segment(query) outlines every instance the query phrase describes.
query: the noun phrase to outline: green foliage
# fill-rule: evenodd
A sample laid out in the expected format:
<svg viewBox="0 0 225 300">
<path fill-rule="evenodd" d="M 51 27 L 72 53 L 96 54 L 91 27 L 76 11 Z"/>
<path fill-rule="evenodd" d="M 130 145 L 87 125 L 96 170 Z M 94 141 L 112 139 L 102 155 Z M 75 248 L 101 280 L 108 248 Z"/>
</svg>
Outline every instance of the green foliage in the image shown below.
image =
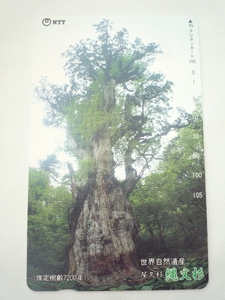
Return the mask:
<svg viewBox="0 0 225 300">
<path fill-rule="evenodd" d="M 107 19 L 94 26 L 96 30 L 96 40 L 87 39 L 69 47 L 63 55 L 67 60 L 64 68 L 69 79 L 69 84 L 61 86 L 49 84 L 43 79 L 40 86 L 36 88 L 37 96 L 46 103 L 46 113 L 50 124 L 54 126 L 66 125 L 71 139 L 77 147 L 71 149 L 69 143 L 67 147 L 79 159 L 93 159 L 93 141 L 99 138 L 104 130 L 110 135 L 115 166 L 125 165 L 125 160 L 132 157 L 134 168 L 142 166 L 144 170 L 148 167 L 148 161 L 155 157 L 160 145 L 161 137 L 167 134 L 171 129 L 182 126 L 187 123 L 187 118 L 179 119 L 172 124 L 168 122 L 171 110 L 170 97 L 172 90 L 172 83 L 165 80 L 164 74 L 152 72 L 151 67 L 156 55 L 160 53 L 159 46 L 154 43 L 145 44 L 137 37 L 133 42 L 129 41 L 129 35 L 125 28 L 115 33 L 112 23 Z M 103 94 L 111 78 L 115 83 L 115 98 L 109 106 Z"/>
<path fill-rule="evenodd" d="M 110 134 L 114 162 L 116 166 L 136 167 L 142 170 L 135 180 L 143 175 L 145 170 L 149 168 L 152 160 L 162 154 L 157 170 L 140 181 L 130 196 L 134 214 L 139 226 L 140 241 L 137 247 L 139 258 L 151 255 L 178 255 L 178 249 L 187 255 L 203 255 L 206 248 L 206 220 L 203 139 L 201 111 L 200 101 L 196 100 L 196 108 L 191 116 L 182 111 L 172 125 L 170 121 L 170 94 L 172 90 L 172 83 L 165 80 L 164 75 L 152 73 L 150 67 L 156 54 L 159 53 L 158 46 L 152 43 L 145 46 L 139 38 L 132 43 L 128 40 L 128 32 L 124 29 L 114 34 L 110 21 L 104 20 L 96 26 L 97 40 L 82 40 L 76 45 L 72 46 L 63 54 L 67 59 L 65 69 L 70 81 L 69 85 L 60 86 L 48 84 L 44 79 L 41 86 L 36 89 L 38 95 L 47 105 L 46 112 L 49 125 L 57 126 L 66 125 L 74 145 L 73 154 L 79 161 L 79 169 L 75 174 L 76 180 L 88 181 L 88 174 L 95 171 L 98 165 L 93 152 L 93 145 L 101 136 L 102 132 Z M 37 274 L 67 274 L 67 255 L 64 249 L 69 240 L 67 216 L 72 197 L 64 186 L 54 187 L 50 185 L 50 175 L 57 176 L 54 155 L 41 162 L 41 169 L 30 169 L 28 219 L 28 277 Z M 144 290 L 201 288 L 207 282 L 166 282 L 158 278 L 132 286 L 124 284 L 114 287 L 110 286 L 100 287 L 92 290 Z M 63 288 L 83 289 L 76 283 L 61 282 L 57 283 L 30 283 L 31 288 L 38 290 L 47 290 Z M 116 81 L 115 100 L 110 110 L 105 109 L 104 92 L 108 82 L 112 78 Z M 172 130 L 176 130 L 176 137 L 171 140 L 161 154 L 161 138 Z M 90 290 L 84 286 L 83 290 Z"/>
<path fill-rule="evenodd" d="M 64 186 L 54 187 L 50 185 L 49 174 L 41 170 L 32 168 L 30 171 L 28 209 L 28 253 L 27 257 L 28 261 L 28 276 L 31 276 L 35 274 L 43 274 L 67 272 L 67 255 L 65 248 L 69 241 L 69 234 L 67 217 L 69 208 L 71 204 L 71 195 Z"/>
<path fill-rule="evenodd" d="M 40 167 L 41 170 L 45 171 L 45 172 L 50 174 L 51 178 L 52 178 L 57 181 L 57 178 L 59 175 L 57 171 L 58 168 L 59 170 L 60 164 L 60 163 L 55 154 L 49 154 L 46 159 L 42 160 L 39 161 Z"/>
<path fill-rule="evenodd" d="M 201 110 L 200 104 L 196 102 L 196 110 L 193 112 L 191 125 L 185 128 L 179 130 L 176 137 L 170 141 L 163 154 L 163 158 L 156 172 L 144 178 L 130 196 L 132 203 L 134 214 L 140 226 L 140 235 L 143 243 L 138 245 L 139 255 L 142 256 L 149 254 L 142 250 L 144 245 L 149 245 L 150 253 L 157 254 L 163 253 L 168 254 L 177 253 L 177 249 L 182 250 L 187 253 L 195 252 L 201 250 L 203 254 L 207 245 L 206 220 L 205 181 L 202 125 Z"/>
<path fill-rule="evenodd" d="M 96 164 L 94 160 L 90 159 L 83 159 L 79 161 L 79 168 L 77 172 L 75 173 L 76 181 L 79 182 L 86 182 L 88 178 L 88 174 L 89 175 L 94 173 L 96 168 Z"/>
<path fill-rule="evenodd" d="M 204 269 L 204 278 L 198 281 L 193 280 L 189 281 L 185 280 L 176 282 L 165 282 L 165 269 L 163 272 L 163 277 L 145 281 L 135 284 L 121 284 L 117 286 L 104 286 L 96 288 L 91 288 L 74 281 L 50 282 L 38 282 L 33 280 L 33 276 L 39 274 L 67 274 L 67 256 L 65 250 L 65 246 L 69 241 L 67 218 L 68 210 L 71 204 L 71 195 L 64 186 L 54 187 L 50 185 L 49 174 L 43 171 L 34 168 L 30 169 L 28 231 L 28 285 L 32 290 L 41 291 L 68 289 L 91 291 L 155 290 L 192 289 L 204 288 L 208 280 L 208 264 L 207 259 L 193 259 L 192 257 L 203 256 L 205 250 L 204 246 L 205 240 L 205 236 L 200 225 L 201 221 L 195 220 L 196 208 L 186 204 L 180 203 L 179 198 L 173 198 L 176 193 L 177 180 L 177 176 L 171 176 L 171 169 L 167 169 L 168 165 L 166 163 L 166 170 L 162 172 L 163 163 L 160 165 L 162 173 L 155 173 L 143 179 L 138 188 L 132 193 L 131 198 L 133 204 L 134 212 L 142 228 L 140 234 L 142 238 L 139 246 L 147 246 L 142 242 L 151 240 L 149 246 L 151 253 L 159 254 L 168 253 L 176 253 L 175 249 L 179 248 L 179 253 L 183 246 L 183 253 L 186 253 L 185 267 L 191 270 L 195 267 Z M 188 238 L 182 232 L 183 229 L 178 220 L 185 220 L 185 228 L 195 243 L 192 245 L 187 245 Z M 194 230 L 196 226 L 200 226 L 198 236 Z M 148 253 L 141 253 L 138 248 L 140 257 L 144 257 Z M 193 224 L 187 220 L 190 216 L 193 218 Z M 178 271 L 182 269 L 182 266 L 177 266 Z M 89 161 L 83 163 L 89 165 Z M 178 136 L 183 136 L 181 132 Z"/>
</svg>

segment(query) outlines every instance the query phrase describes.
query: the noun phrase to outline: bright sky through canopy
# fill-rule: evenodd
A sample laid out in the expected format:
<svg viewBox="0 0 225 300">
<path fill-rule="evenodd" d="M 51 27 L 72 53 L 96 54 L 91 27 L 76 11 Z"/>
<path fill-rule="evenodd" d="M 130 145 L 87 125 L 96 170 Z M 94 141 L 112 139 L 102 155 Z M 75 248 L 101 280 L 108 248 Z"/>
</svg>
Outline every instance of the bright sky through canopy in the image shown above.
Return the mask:
<svg viewBox="0 0 225 300">
<path fill-rule="evenodd" d="M 167 18 L 129 17 L 99 16 L 95 17 L 91 16 L 86 16 L 82 17 L 58 17 L 56 19 L 65 20 L 65 25 L 57 25 L 43 26 L 42 19 L 37 20 L 34 42 L 33 65 L 33 76 L 32 81 L 34 86 L 37 86 L 41 77 L 45 75 L 50 83 L 61 84 L 68 82 L 63 69 L 66 60 L 62 58 L 62 53 L 66 51 L 70 45 L 74 45 L 82 39 L 96 39 L 95 29 L 92 24 L 97 24 L 104 19 L 110 19 L 113 23 L 116 32 L 125 27 L 128 31 L 131 43 L 137 36 L 146 44 L 153 42 L 160 45 L 163 54 L 157 54 L 151 70 L 165 74 L 166 79 L 174 83 L 173 90 L 173 105 L 184 108 L 187 112 L 192 112 L 194 107 L 193 98 L 201 96 L 201 91 L 197 26 L 193 20 L 194 27 L 195 55 L 196 62 L 195 67 L 195 84 L 193 84 L 193 78 L 192 71 L 193 65 L 189 63 L 190 57 L 190 35 L 188 23 L 190 19 Z M 43 113 L 41 104 L 32 105 L 31 112 L 30 157 L 30 166 L 38 167 L 38 159 L 45 159 L 47 155 L 53 153 L 58 147 L 63 146 L 64 132 L 56 129 L 45 127 L 42 123 Z M 59 159 L 66 160 L 65 154 L 58 152 Z M 50 15 L 50 19 L 55 20 Z"/>
</svg>

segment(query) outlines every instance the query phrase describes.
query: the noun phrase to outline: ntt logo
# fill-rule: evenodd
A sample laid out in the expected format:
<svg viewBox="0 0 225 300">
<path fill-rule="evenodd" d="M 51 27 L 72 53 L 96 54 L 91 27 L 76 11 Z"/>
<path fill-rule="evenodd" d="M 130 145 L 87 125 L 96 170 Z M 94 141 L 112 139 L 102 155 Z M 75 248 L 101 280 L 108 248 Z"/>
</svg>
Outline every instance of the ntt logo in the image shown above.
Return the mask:
<svg viewBox="0 0 225 300">
<path fill-rule="evenodd" d="M 45 26 L 49 26 L 51 23 L 51 19 L 47 18 L 46 18 L 42 20 L 42 24 Z"/>
<path fill-rule="evenodd" d="M 42 24 L 45 26 L 48 26 L 52 24 L 53 25 L 65 25 L 66 20 L 52 20 L 49 18 L 45 18 L 42 20 Z"/>
</svg>

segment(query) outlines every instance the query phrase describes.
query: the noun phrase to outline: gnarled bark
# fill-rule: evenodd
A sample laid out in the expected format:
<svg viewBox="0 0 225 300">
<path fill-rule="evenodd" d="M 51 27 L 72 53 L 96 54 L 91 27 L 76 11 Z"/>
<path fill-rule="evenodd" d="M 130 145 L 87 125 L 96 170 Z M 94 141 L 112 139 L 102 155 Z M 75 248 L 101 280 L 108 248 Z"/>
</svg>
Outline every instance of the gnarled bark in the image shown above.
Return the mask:
<svg viewBox="0 0 225 300">
<path fill-rule="evenodd" d="M 130 209 L 128 201 L 124 196 L 123 189 L 115 183 L 107 180 L 106 176 L 102 181 L 101 186 L 96 185 L 89 193 L 84 201 L 83 208 L 80 214 L 75 228 L 73 232 L 73 237 L 74 241 L 70 250 L 70 267 L 69 274 L 81 275 L 84 279 L 84 283 L 94 286 L 119 284 L 126 281 L 128 277 L 134 277 L 138 276 L 135 245 L 134 244 L 132 235 L 135 224 Z"/>
<path fill-rule="evenodd" d="M 89 179 L 84 189 L 78 188 L 77 198 L 73 208 L 70 213 L 71 245 L 69 252 L 69 257 L 70 265 L 69 274 L 80 275 L 83 280 L 83 283 L 91 286 L 114 285 L 120 284 L 124 282 L 129 278 L 140 278 L 140 273 L 137 268 L 137 262 L 135 246 L 133 239 L 133 233 L 135 229 L 135 222 L 132 215 L 126 191 L 123 185 L 115 179 L 113 169 L 113 158 L 111 140 L 109 132 L 109 128 L 105 125 L 93 142 L 93 155 L 96 162 L 96 172 Z M 112 110 L 115 100 L 113 98 L 115 94 L 115 81 L 111 80 L 106 86 L 104 93 L 105 110 Z"/>
</svg>

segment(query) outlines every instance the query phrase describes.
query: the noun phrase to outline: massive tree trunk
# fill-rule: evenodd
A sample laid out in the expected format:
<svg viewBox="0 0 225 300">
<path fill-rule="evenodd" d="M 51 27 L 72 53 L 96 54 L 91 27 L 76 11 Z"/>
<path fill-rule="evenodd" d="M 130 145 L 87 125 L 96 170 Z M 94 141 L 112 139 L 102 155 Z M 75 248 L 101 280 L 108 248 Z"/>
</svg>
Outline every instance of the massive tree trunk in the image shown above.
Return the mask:
<svg viewBox="0 0 225 300">
<path fill-rule="evenodd" d="M 69 261 L 70 265 L 69 274 L 75 274 L 81 279 L 81 283 L 89 285 L 93 287 L 107 285 L 117 285 L 126 282 L 128 278 L 133 279 L 140 279 L 140 273 L 138 269 L 135 245 L 133 239 L 133 235 L 135 228 L 135 222 L 133 218 L 129 202 L 127 198 L 127 191 L 126 184 L 121 184 L 115 179 L 113 169 L 113 156 L 111 148 L 111 139 L 107 123 L 93 142 L 93 155 L 96 162 L 96 170 L 95 174 L 91 174 L 85 187 L 78 189 L 76 200 L 73 208 L 70 213 L 71 243 L 69 253 Z M 112 109 L 114 100 L 115 84 L 111 79 L 104 92 L 105 110 Z"/>
</svg>

